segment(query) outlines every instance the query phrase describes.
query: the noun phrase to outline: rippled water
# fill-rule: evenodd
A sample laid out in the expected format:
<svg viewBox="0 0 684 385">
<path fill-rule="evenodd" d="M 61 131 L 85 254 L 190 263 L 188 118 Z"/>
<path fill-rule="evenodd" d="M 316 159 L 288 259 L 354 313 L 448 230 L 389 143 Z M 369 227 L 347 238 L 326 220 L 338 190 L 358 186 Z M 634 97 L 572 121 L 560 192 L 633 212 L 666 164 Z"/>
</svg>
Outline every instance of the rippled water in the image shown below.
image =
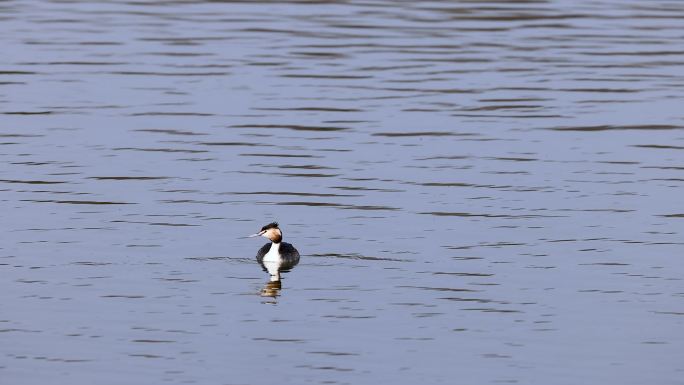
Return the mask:
<svg viewBox="0 0 684 385">
<path fill-rule="evenodd" d="M 0 1 L 0 207 L 2 211 L 0 349 L 0 382 L 10 384 L 116 384 L 129 383 L 270 384 L 274 383 L 397 384 L 678 384 L 684 375 L 684 208 L 681 189 L 684 178 L 684 58 L 681 1 L 520 1 L 340 2 L 60 1 Z M 299 248 L 302 261 L 278 283 L 271 283 L 253 257 L 264 242 L 244 238 L 272 220 L 280 221 L 286 240 Z"/>
</svg>

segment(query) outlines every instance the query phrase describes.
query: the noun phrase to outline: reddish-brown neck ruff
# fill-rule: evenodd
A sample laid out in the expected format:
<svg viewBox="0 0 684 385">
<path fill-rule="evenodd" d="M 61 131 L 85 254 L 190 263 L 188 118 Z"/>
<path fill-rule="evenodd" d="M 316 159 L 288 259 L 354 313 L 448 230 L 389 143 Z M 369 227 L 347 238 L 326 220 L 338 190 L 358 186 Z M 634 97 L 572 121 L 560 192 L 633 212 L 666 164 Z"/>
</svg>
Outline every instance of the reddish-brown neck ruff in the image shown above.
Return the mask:
<svg viewBox="0 0 684 385">
<path fill-rule="evenodd" d="M 280 243 L 282 240 L 282 233 L 280 229 L 278 228 L 271 228 L 265 231 L 267 232 L 263 235 L 274 243 Z"/>
</svg>

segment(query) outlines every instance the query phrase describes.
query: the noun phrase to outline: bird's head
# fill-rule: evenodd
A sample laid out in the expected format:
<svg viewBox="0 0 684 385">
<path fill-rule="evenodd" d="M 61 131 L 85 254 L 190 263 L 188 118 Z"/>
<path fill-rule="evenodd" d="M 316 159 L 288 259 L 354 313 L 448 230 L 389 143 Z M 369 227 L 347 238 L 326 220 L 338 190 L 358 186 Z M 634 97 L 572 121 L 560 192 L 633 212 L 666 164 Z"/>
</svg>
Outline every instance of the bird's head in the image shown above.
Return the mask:
<svg viewBox="0 0 684 385">
<path fill-rule="evenodd" d="M 249 237 L 261 236 L 267 238 L 273 242 L 277 243 L 281 242 L 282 238 L 282 233 L 279 227 L 277 222 L 273 222 L 266 225 L 261 228 L 260 232 L 252 235 Z"/>
</svg>

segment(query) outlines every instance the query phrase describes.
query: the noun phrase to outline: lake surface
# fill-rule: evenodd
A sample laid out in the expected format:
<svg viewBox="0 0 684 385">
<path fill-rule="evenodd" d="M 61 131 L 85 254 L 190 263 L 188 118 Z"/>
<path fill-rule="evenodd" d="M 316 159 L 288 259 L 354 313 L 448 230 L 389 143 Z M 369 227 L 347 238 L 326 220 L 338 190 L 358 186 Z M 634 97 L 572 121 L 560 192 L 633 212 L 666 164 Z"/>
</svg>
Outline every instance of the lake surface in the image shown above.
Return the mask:
<svg viewBox="0 0 684 385">
<path fill-rule="evenodd" d="M 0 1 L 0 200 L 2 240 L 0 247 L 0 383 L 11 385 L 58 384 L 567 384 L 681 384 L 684 377 L 684 65 L 684 1 L 355 1 L 231 2 L 209 1 Z M 265 240 L 243 238 L 275 219 L 302 255 L 301 262 L 274 285 L 253 258 Z"/>
</svg>

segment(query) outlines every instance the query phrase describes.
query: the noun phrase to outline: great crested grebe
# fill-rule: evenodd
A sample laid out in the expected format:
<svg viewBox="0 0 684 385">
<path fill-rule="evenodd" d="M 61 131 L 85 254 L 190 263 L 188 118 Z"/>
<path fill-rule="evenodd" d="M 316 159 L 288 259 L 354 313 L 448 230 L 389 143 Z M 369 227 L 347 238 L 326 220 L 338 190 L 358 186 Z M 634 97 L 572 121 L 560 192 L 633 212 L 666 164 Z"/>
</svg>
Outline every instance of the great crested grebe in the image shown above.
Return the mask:
<svg viewBox="0 0 684 385">
<path fill-rule="evenodd" d="M 249 237 L 262 236 L 269 239 L 272 242 L 266 244 L 259 249 L 256 256 L 257 261 L 261 264 L 263 268 L 271 274 L 271 281 L 280 281 L 280 272 L 289 270 L 299 262 L 300 255 L 296 248 L 289 243 L 282 241 L 282 231 L 280 230 L 277 222 L 273 222 L 262 227 L 259 233 L 251 235 Z"/>
</svg>

